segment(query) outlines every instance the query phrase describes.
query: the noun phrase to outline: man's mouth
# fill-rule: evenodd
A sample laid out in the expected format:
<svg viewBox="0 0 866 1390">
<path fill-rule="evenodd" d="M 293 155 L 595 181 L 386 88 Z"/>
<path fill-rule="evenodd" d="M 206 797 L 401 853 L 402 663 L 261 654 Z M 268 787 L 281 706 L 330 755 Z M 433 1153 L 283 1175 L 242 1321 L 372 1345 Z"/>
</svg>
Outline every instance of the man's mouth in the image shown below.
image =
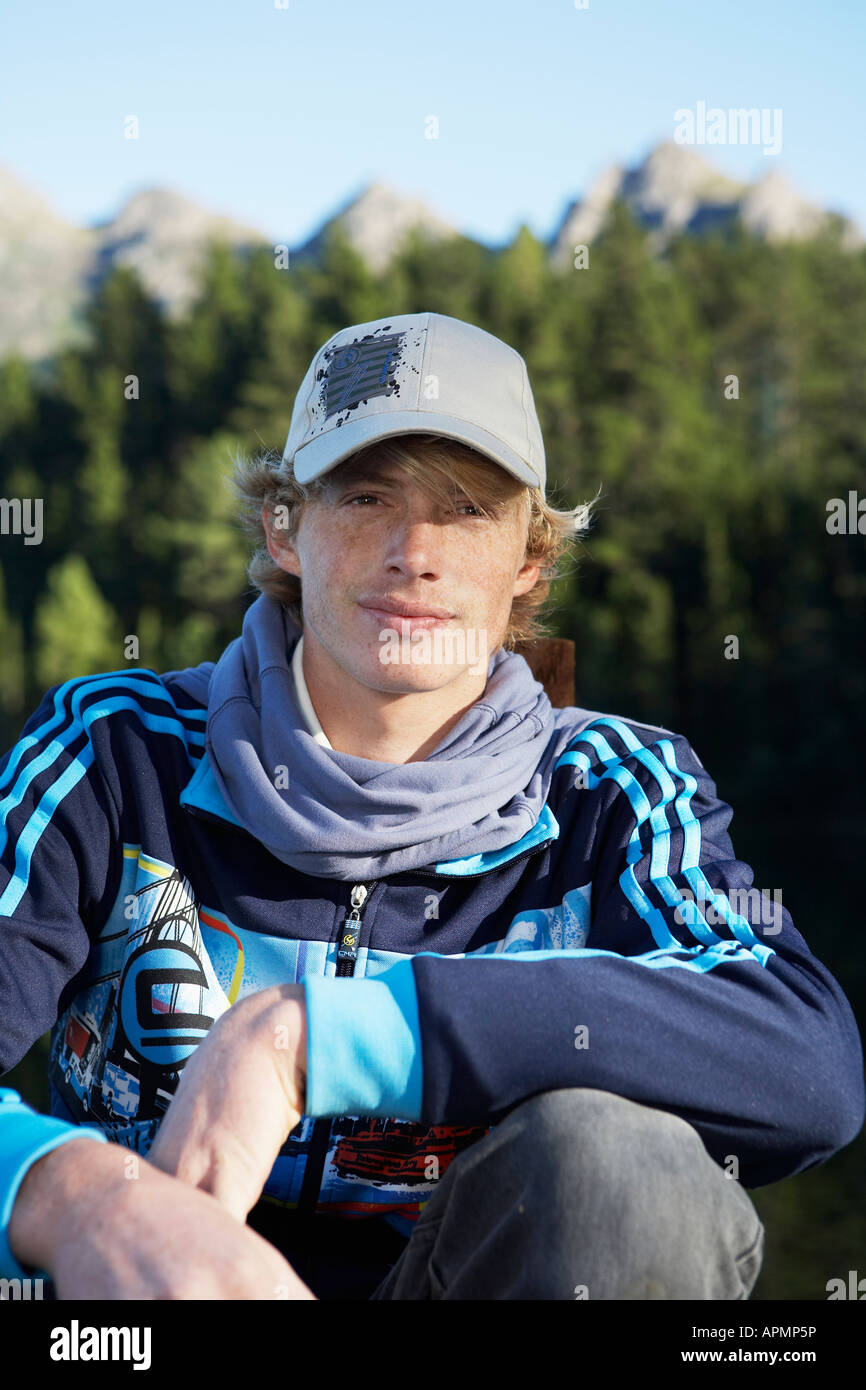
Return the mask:
<svg viewBox="0 0 866 1390">
<path fill-rule="evenodd" d="M 404 633 L 443 626 L 455 616 L 451 611 L 438 606 L 377 596 L 367 600 L 359 601 L 358 606 L 376 620 L 380 627 L 390 628 Z"/>
</svg>

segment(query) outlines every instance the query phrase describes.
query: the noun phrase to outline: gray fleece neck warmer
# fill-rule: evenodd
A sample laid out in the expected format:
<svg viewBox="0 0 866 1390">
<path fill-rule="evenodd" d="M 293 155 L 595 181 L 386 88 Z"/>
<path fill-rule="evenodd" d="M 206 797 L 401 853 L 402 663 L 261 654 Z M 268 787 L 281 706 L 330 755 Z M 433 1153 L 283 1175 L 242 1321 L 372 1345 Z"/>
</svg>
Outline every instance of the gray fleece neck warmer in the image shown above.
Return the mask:
<svg viewBox="0 0 866 1390">
<path fill-rule="evenodd" d="M 523 657 L 500 650 L 493 655 L 485 692 L 425 760 L 401 764 L 373 761 L 316 744 L 299 709 L 290 660 L 300 631 L 281 604 L 264 593 L 247 610 L 241 636 L 227 646 L 209 678 L 206 745 L 219 788 L 239 822 L 284 863 L 313 875 L 361 882 L 451 859 L 497 850 L 515 842 L 536 824 L 547 795 L 554 760 L 569 737 Z"/>
</svg>

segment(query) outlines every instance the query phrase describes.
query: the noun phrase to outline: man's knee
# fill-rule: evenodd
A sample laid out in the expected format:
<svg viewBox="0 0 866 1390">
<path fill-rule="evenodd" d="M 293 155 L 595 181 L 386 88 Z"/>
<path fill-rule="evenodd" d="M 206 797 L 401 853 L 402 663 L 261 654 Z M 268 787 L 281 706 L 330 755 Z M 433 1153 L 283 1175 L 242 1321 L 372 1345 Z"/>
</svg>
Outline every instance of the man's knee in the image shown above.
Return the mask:
<svg viewBox="0 0 866 1390">
<path fill-rule="evenodd" d="M 540 1093 L 512 1109 L 484 1139 L 456 1159 L 440 1195 L 442 1207 L 454 1200 L 457 1240 L 464 1239 L 467 1214 L 471 1211 L 476 1256 L 482 1252 L 481 1231 L 489 1233 L 492 1263 L 505 1267 L 509 1260 L 520 1272 L 511 1286 L 531 1289 L 530 1297 L 557 1298 L 581 1296 L 568 1291 L 585 1288 L 588 1298 L 746 1298 L 760 1266 L 762 1227 L 745 1192 L 710 1158 L 696 1130 L 679 1117 L 606 1091 L 576 1088 Z"/>
<path fill-rule="evenodd" d="M 476 1210 L 486 1209 L 491 1219 L 502 1219 L 513 1206 L 534 1225 L 566 1235 L 570 1227 L 576 1236 L 607 1214 L 608 1225 L 622 1231 L 641 1229 L 649 1235 L 688 1219 L 689 1207 L 706 1206 L 709 1189 L 726 1181 L 723 1171 L 710 1159 L 697 1132 L 680 1118 L 612 1093 L 584 1087 L 542 1092 L 519 1104 L 494 1126 L 490 1134 L 462 1154 L 453 1163 L 431 1208 L 438 1213 L 459 1189 L 459 1201 L 471 1200 Z"/>
<path fill-rule="evenodd" d="M 545 1230 L 549 1248 L 558 1248 L 560 1270 L 577 1270 L 576 1285 L 588 1285 L 590 1298 L 746 1298 L 760 1268 L 763 1230 L 746 1192 L 712 1160 L 696 1130 L 679 1117 L 602 1090 L 578 1088 L 540 1093 L 512 1110 L 497 1128 L 510 1171 L 527 1175 L 520 1197 L 530 1226 Z"/>
<path fill-rule="evenodd" d="M 514 1148 L 527 1150 L 527 1160 L 573 1177 L 596 1177 L 601 1181 L 627 1171 L 633 1181 L 635 1169 L 645 1172 L 650 1165 L 662 1165 L 668 1173 L 708 1157 L 697 1131 L 678 1116 L 638 1103 L 614 1093 L 590 1088 L 572 1088 L 542 1092 L 517 1105 L 494 1130 Z"/>
<path fill-rule="evenodd" d="M 746 1195 L 709 1157 L 696 1131 L 678 1117 L 606 1092 L 584 1088 L 543 1092 L 516 1106 L 486 1136 L 454 1159 L 419 1223 L 418 1258 L 435 1269 L 437 1297 L 626 1298 L 746 1298 L 759 1268 L 761 1225 Z"/>
</svg>

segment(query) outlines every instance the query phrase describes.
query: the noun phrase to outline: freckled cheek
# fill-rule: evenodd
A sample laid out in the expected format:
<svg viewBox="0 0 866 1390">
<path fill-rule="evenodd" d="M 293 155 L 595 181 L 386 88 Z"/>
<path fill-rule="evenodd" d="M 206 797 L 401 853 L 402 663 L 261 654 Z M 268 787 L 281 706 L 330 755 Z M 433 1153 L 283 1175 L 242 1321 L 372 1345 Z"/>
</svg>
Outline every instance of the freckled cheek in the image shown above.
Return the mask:
<svg viewBox="0 0 866 1390">
<path fill-rule="evenodd" d="M 470 537 L 458 542 L 449 558 L 450 572 L 462 575 L 471 586 L 494 596 L 504 588 L 509 588 L 517 567 L 516 555 L 512 555 L 512 546 L 508 543 L 493 544 L 473 542 Z"/>
<path fill-rule="evenodd" d="M 334 584 L 338 579 L 353 575 L 357 576 L 362 572 L 369 547 L 365 546 L 364 539 L 357 534 L 357 530 L 349 525 L 325 530 L 320 533 L 311 530 L 306 539 L 305 553 L 302 558 L 305 570 L 321 578 L 323 582 Z"/>
</svg>

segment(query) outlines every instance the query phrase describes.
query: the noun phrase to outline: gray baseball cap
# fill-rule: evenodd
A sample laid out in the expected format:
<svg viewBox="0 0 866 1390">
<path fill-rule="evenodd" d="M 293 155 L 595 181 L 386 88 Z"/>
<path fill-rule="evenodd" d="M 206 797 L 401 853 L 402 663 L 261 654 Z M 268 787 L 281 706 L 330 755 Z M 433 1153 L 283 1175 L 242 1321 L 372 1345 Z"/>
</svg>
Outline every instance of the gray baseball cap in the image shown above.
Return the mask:
<svg viewBox="0 0 866 1390">
<path fill-rule="evenodd" d="M 490 458 L 527 486 L 545 489 L 546 475 L 544 447 L 525 362 L 513 348 L 476 326 L 452 317 L 430 312 L 388 317 L 341 329 L 317 351 L 296 396 L 283 461 L 292 461 L 296 479 L 303 484 L 316 479 L 365 446 L 389 436 L 415 432 L 432 433 L 460 441 Z"/>
</svg>

